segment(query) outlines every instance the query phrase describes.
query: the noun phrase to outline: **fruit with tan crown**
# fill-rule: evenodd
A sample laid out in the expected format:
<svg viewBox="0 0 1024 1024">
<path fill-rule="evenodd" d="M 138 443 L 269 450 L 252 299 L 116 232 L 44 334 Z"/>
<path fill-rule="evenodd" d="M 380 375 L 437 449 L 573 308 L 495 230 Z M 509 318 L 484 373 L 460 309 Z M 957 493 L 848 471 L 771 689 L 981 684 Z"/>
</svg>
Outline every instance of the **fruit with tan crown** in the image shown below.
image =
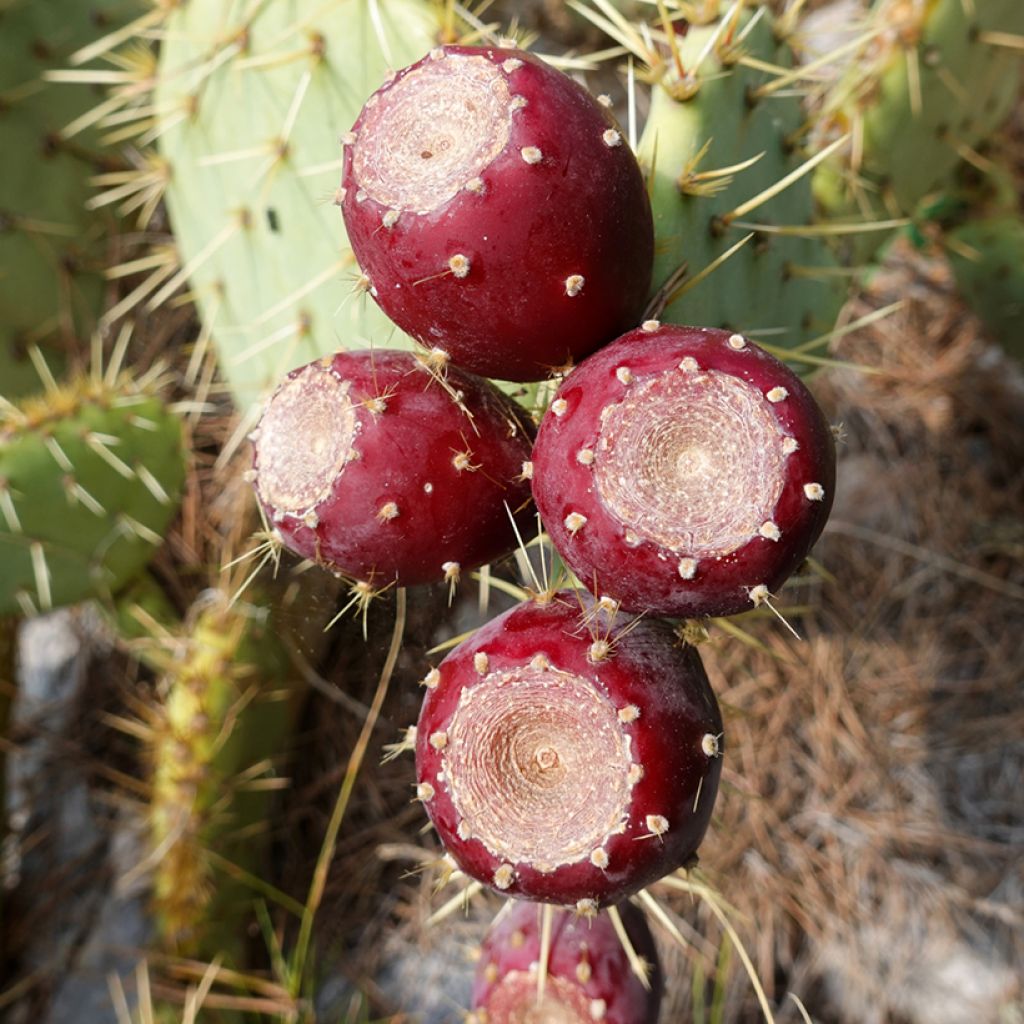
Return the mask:
<svg viewBox="0 0 1024 1024">
<path fill-rule="evenodd" d="M 834 442 L 828 423 L 807 387 L 785 365 L 740 335 L 718 330 L 661 325 L 651 320 L 591 357 L 565 379 L 541 424 L 533 456 L 533 490 L 538 509 L 555 546 L 585 586 L 615 599 L 628 611 L 688 618 L 739 613 L 766 601 L 803 560 L 825 525 L 831 507 L 835 470 Z"/>
<path fill-rule="evenodd" d="M 454 650 L 424 681 L 427 691 L 416 732 L 417 791 L 445 848 L 466 874 L 507 895 L 568 906 L 587 913 L 618 902 L 692 859 L 711 819 L 721 767 L 722 722 L 696 648 L 680 645 L 664 623 L 617 614 L 611 601 L 594 602 L 574 591 L 559 591 L 548 600 L 523 603 L 495 619 Z"/>
<path fill-rule="evenodd" d="M 458 579 L 459 573 L 506 554 L 516 543 L 511 516 L 523 517 L 530 502 L 529 484 L 522 477 L 523 464 L 529 457 L 533 427 L 519 406 L 485 381 L 450 367 L 439 373 L 408 352 L 366 350 L 339 354 L 294 370 L 273 395 L 254 434 L 254 475 L 257 494 L 269 519 L 290 549 L 345 577 L 373 585 L 410 585 Z"/>
<path fill-rule="evenodd" d="M 541 909 L 529 903 L 517 902 L 495 921 L 483 942 L 473 989 L 473 1012 L 468 1020 L 476 1024 L 592 1024 L 596 1019 L 606 1024 L 656 1024 L 664 985 L 654 941 L 644 916 L 627 902 L 615 908 L 632 951 L 647 970 L 646 986 L 637 975 L 610 913 L 602 912 L 587 921 L 568 911 L 553 911 L 544 996 L 539 1001 L 537 975 L 543 950 Z"/>
<path fill-rule="evenodd" d="M 342 207 L 350 242 L 379 305 L 398 325 L 429 348 L 443 349 L 455 364 L 487 376 L 516 381 L 540 380 L 554 368 L 580 358 L 637 321 L 646 303 L 653 257 L 653 233 L 650 207 L 639 165 L 609 110 L 568 77 L 527 52 L 491 47 L 445 46 L 392 78 L 369 99 L 346 141 Z"/>
</svg>

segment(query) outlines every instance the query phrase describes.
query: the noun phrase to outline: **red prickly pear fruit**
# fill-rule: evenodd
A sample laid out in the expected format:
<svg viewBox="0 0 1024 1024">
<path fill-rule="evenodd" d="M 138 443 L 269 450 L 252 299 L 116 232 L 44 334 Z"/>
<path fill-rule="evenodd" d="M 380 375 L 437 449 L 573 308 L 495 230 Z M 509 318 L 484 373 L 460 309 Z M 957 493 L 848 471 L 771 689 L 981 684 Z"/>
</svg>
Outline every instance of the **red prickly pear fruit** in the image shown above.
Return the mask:
<svg viewBox="0 0 1024 1024">
<path fill-rule="evenodd" d="M 598 348 L 637 321 L 646 302 L 653 264 L 653 219 L 638 161 L 608 110 L 571 79 L 525 51 L 487 47 L 445 46 L 400 72 L 369 99 L 346 140 L 341 205 L 349 240 L 377 302 L 388 316 L 427 347 L 444 349 L 454 363 L 485 376 L 516 381 L 534 381 Z"/>
<path fill-rule="evenodd" d="M 552 922 L 544 1000 L 537 1001 L 537 973 L 542 952 L 540 907 L 517 901 L 495 921 L 483 942 L 473 988 L 473 1009 L 486 1024 L 633 1024 L 656 1024 L 664 985 L 654 940 L 643 914 L 626 902 L 618 908 L 630 946 L 648 967 L 648 989 L 635 974 L 626 951 L 608 913 L 602 912 L 586 920 L 569 911 L 555 910 Z"/>
<path fill-rule="evenodd" d="M 523 464 L 529 457 L 533 429 L 521 408 L 486 381 L 449 367 L 442 377 L 409 352 L 368 350 L 340 353 L 292 371 L 270 399 L 254 435 L 254 487 L 267 516 L 291 550 L 343 576 L 375 584 L 411 585 L 457 579 L 459 573 L 507 553 L 516 542 L 508 510 L 521 516 L 529 502 L 529 485 L 522 478 Z"/>
<path fill-rule="evenodd" d="M 560 591 L 549 602 L 524 602 L 492 621 L 450 653 L 425 681 L 428 689 L 417 727 L 417 793 L 449 854 L 466 874 L 505 894 L 591 911 L 620 901 L 692 859 L 710 820 L 719 778 L 722 726 L 719 711 L 696 648 L 679 645 L 667 624 L 617 615 L 609 602 L 595 603 L 584 592 Z"/>
<path fill-rule="evenodd" d="M 634 612 L 690 618 L 735 614 L 765 602 L 803 560 L 824 528 L 832 503 L 835 469 L 834 440 L 829 426 L 807 387 L 782 363 L 741 336 L 728 331 L 664 325 L 651 320 L 590 357 L 567 377 L 542 421 L 533 455 L 533 492 L 541 517 L 556 548 L 582 582 Z"/>
</svg>

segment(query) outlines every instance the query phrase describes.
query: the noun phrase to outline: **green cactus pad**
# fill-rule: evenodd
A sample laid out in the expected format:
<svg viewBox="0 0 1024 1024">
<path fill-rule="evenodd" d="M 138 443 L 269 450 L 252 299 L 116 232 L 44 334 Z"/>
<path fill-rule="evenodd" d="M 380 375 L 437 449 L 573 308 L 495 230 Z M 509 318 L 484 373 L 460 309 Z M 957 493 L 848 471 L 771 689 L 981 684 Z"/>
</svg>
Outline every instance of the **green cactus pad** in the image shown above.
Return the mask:
<svg viewBox="0 0 1024 1024">
<path fill-rule="evenodd" d="M 829 216 L 877 220 L 913 214 L 923 199 L 950 181 L 965 149 L 980 146 L 1012 111 L 1020 89 L 1020 51 L 995 39 L 1024 35 L 1024 4 L 1017 0 L 876 0 L 866 27 L 874 36 L 827 94 L 817 117 L 817 134 L 820 138 L 851 132 L 860 158 L 852 146 L 818 169 L 814 192 Z M 863 258 L 884 236 L 861 236 L 853 253 Z"/>
<path fill-rule="evenodd" d="M 753 230 L 755 237 L 667 308 L 661 318 L 672 322 L 738 330 L 766 343 L 792 348 L 831 331 L 847 290 L 824 239 L 799 233 L 814 218 L 810 174 L 800 178 L 761 205 L 729 222 L 732 211 L 799 168 L 805 157 L 791 148 L 804 120 L 799 99 L 789 94 L 757 96 L 756 89 L 772 81 L 771 74 L 738 61 L 750 58 L 786 68 L 792 62 L 786 46 L 777 42 L 766 10 L 747 32 L 748 15 L 741 17 L 734 41 L 718 22 L 690 29 L 680 44 L 682 66 L 691 79 L 682 81 L 674 74 L 654 87 L 649 118 L 637 150 L 649 173 L 656 234 L 655 287 L 661 287 L 684 262 L 688 278 L 694 278 Z M 796 233 L 773 233 L 742 226 L 747 223 L 793 229 Z M 756 162 L 721 178 L 705 173 L 735 167 L 755 158 Z M 719 42 L 707 49 L 717 32 Z"/>
<path fill-rule="evenodd" d="M 0 4 L 0 35 L 3 41 L 3 59 L 0 63 L 0 136 L 3 140 L 4 168 L 0 178 L 0 380 L 3 394 L 9 398 L 38 391 L 39 381 L 26 355 L 26 344 L 53 340 L 57 351 L 90 330 L 101 312 L 103 244 L 106 219 L 84 209 L 91 190 L 88 181 L 100 164 L 95 137 L 87 134 L 67 142 L 59 132 L 100 100 L 89 85 L 46 82 L 42 75 L 67 66 L 71 53 L 113 27 L 139 6 L 130 0 L 99 2 L 92 0 L 6 0 Z"/>
<path fill-rule="evenodd" d="M 366 294 L 355 293 L 357 267 L 346 242 L 341 215 L 331 205 L 342 171 L 340 137 L 350 129 L 363 103 L 391 70 L 413 62 L 435 44 L 438 25 L 434 8 L 420 0 L 335 0 L 247 5 L 211 0 L 190 0 L 172 8 L 164 28 L 155 101 L 162 118 L 159 148 L 171 171 L 166 196 L 184 267 L 237 405 L 248 412 L 288 370 L 345 346 L 410 345 Z"/>
<path fill-rule="evenodd" d="M 1009 214 L 1004 216 L 971 221 L 951 232 L 947 238 L 947 251 L 962 297 L 1010 353 L 1019 359 L 1024 359 L 1024 223 L 1019 216 Z"/>
<path fill-rule="evenodd" d="M 160 400 L 124 378 L 112 387 L 88 376 L 20 405 L 0 405 L 0 615 L 44 609 L 113 592 L 148 563 L 174 513 L 186 472 L 181 422 Z"/>
</svg>

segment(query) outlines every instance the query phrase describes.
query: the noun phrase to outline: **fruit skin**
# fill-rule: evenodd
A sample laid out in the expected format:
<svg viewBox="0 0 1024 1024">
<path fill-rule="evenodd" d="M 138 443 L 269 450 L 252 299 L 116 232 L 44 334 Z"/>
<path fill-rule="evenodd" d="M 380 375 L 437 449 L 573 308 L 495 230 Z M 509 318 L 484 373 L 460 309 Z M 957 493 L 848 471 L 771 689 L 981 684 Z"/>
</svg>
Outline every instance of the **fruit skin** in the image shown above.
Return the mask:
<svg viewBox="0 0 1024 1024">
<path fill-rule="evenodd" d="M 617 907 L 633 950 L 651 967 L 648 990 L 634 973 L 608 913 L 602 912 L 587 921 L 568 911 L 555 910 L 551 930 L 547 992 L 550 997 L 564 993 L 569 1006 L 578 1005 L 587 1020 L 596 1000 L 603 1010 L 602 1024 L 656 1024 L 664 985 L 654 939 L 642 913 L 626 902 Z M 487 1024 L 505 1024 L 506 1020 L 519 1020 L 496 1012 L 498 1004 L 507 1010 L 528 1008 L 536 1004 L 536 969 L 541 953 L 541 911 L 536 905 L 517 901 L 491 925 L 482 945 L 473 987 L 473 1010 L 487 1009 Z M 511 990 L 506 998 L 520 997 L 510 1007 L 496 990 L 504 986 Z"/>
<path fill-rule="evenodd" d="M 522 409 L 483 380 L 449 367 L 443 384 L 417 357 L 405 352 L 366 350 L 339 354 L 292 372 L 267 406 L 272 411 L 290 382 L 302 378 L 306 390 L 324 380 L 347 382 L 355 419 L 354 445 L 359 457 L 349 458 L 321 498 L 300 509 L 286 510 L 275 506 L 268 467 L 276 452 L 288 462 L 298 438 L 269 429 L 267 412 L 254 435 L 256 491 L 269 518 L 292 550 L 342 575 L 379 586 L 396 580 L 401 586 L 437 582 L 505 554 L 517 543 L 507 509 L 522 517 L 530 500 L 529 484 L 520 475 L 529 456 L 533 429 Z"/>
<path fill-rule="evenodd" d="M 186 456 L 181 420 L 159 399 L 126 374 L 110 384 L 94 376 L 78 376 L 63 386 L 0 412 L 0 614 L 40 610 L 114 592 L 147 565 L 176 509 L 185 478 Z"/>
<path fill-rule="evenodd" d="M 758 24 L 747 27 L 752 12 L 738 14 L 734 29 L 723 32 L 722 19 L 690 27 L 676 42 L 691 80 L 682 83 L 670 70 L 652 89 L 650 112 L 637 147 L 639 158 L 649 174 L 656 238 L 654 285 L 659 288 L 685 263 L 688 271 L 684 285 L 743 239 L 752 230 L 724 221 L 732 211 L 798 169 L 813 152 L 793 147 L 806 119 L 799 97 L 789 92 L 758 96 L 757 90 L 773 81 L 773 74 L 738 62 L 740 58 L 759 60 L 778 67 L 790 67 L 794 58 L 785 40 L 777 39 L 770 11 L 757 11 Z M 837 261 L 826 238 L 760 232 L 690 290 L 673 300 L 659 315 L 664 321 L 741 330 L 772 328 L 771 343 L 791 348 L 831 331 L 846 296 L 847 284 L 832 272 Z M 816 220 L 809 173 L 738 220 L 797 228 Z M 697 176 L 751 162 L 727 175 L 702 180 Z"/>
<path fill-rule="evenodd" d="M 372 285 L 371 294 L 394 321 L 428 347 L 445 349 L 454 363 L 485 376 L 516 381 L 542 380 L 555 367 L 577 360 L 637 321 L 645 307 L 653 257 L 653 232 L 650 207 L 639 165 L 609 112 L 575 82 L 528 53 L 511 49 L 448 46 L 406 69 L 376 93 L 377 103 L 364 109 L 353 129 L 355 141 L 345 147 L 343 214 L 352 246 Z M 497 66 L 511 96 L 524 98 L 525 106 L 510 112 L 509 138 L 496 157 L 475 173 L 483 186 L 478 190 L 460 187 L 453 197 L 423 213 L 404 208 L 390 227 L 383 222 L 395 209 L 374 199 L 371 185 L 360 179 L 355 166 L 367 120 L 405 78 L 434 62 L 455 64 L 469 57 Z M 461 277 L 449 271 L 449 261 L 458 255 L 468 259 L 468 272 Z M 537 162 L 527 162 L 531 146 L 540 152 Z M 584 279 L 576 292 L 569 283 L 577 274 Z"/>
<path fill-rule="evenodd" d="M 534 451 L 533 495 L 554 546 L 583 583 L 596 594 L 608 594 L 629 611 L 688 618 L 734 614 L 752 608 L 770 593 L 775 591 L 802 561 L 825 526 L 832 503 L 835 473 L 834 441 L 829 426 L 806 386 L 782 363 L 740 336 L 717 330 L 651 324 L 627 334 L 587 360 L 566 378 L 540 425 Z M 800 447 L 785 456 L 783 488 L 771 519 L 782 532 L 776 540 L 758 534 L 725 556 L 698 558 L 691 579 L 681 577 L 680 562 L 689 553 L 670 549 L 646 538 L 630 547 L 624 533 L 637 525 L 620 520 L 606 505 L 595 484 L 594 464 L 583 465 L 577 457 L 581 450 L 592 450 L 600 460 L 598 441 L 602 413 L 644 380 L 676 367 L 686 358 L 694 359 L 702 372 L 714 369 L 748 383 L 764 394 L 781 387 L 787 396 L 770 407 L 785 435 L 797 438 Z M 585 516 L 585 525 L 573 532 L 565 521 L 573 514 Z M 803 487 L 817 483 L 823 491 L 811 499 Z M 626 367 L 632 380 L 626 385 L 617 374 Z"/>
<path fill-rule="evenodd" d="M 355 263 L 338 219 L 326 207 L 336 188 L 340 138 L 388 69 L 414 60 L 435 44 L 439 24 L 435 7 L 420 0 L 293 0 L 252 5 L 225 4 L 220 0 L 189 0 L 170 4 L 162 26 L 154 105 L 159 126 L 158 149 L 167 177 L 166 199 L 182 266 L 190 266 L 189 284 L 239 412 L 255 413 L 286 372 L 347 344 L 413 347 L 364 295 L 355 294 Z"/>
<path fill-rule="evenodd" d="M 548 603 L 526 602 L 497 617 L 449 654 L 427 680 L 428 689 L 417 725 L 416 757 L 418 793 L 446 850 L 466 874 L 510 896 L 590 910 L 617 903 L 693 858 L 710 820 L 721 770 L 721 717 L 696 648 L 679 645 L 672 630 L 662 622 L 610 616 L 579 591 L 559 591 Z M 448 733 L 462 694 L 497 672 L 528 667 L 538 656 L 549 662 L 551 670 L 583 677 L 616 709 L 639 778 L 633 781 L 624 817 L 600 845 L 607 855 L 606 867 L 597 867 L 585 852 L 580 859 L 543 872 L 524 862 L 512 863 L 508 884 L 495 885 L 495 875 L 506 862 L 477 839 L 459 835 L 460 818 L 445 767 L 451 748 L 438 749 L 431 737 Z M 611 641 L 611 655 L 596 661 L 591 656 L 595 634 Z M 650 816 L 665 818 L 667 829 L 653 835 Z M 624 722 L 620 711 L 631 707 L 640 713 Z M 486 657 L 488 675 L 480 675 L 480 654 Z M 716 738 L 712 753 L 706 747 L 708 735 Z"/>
</svg>

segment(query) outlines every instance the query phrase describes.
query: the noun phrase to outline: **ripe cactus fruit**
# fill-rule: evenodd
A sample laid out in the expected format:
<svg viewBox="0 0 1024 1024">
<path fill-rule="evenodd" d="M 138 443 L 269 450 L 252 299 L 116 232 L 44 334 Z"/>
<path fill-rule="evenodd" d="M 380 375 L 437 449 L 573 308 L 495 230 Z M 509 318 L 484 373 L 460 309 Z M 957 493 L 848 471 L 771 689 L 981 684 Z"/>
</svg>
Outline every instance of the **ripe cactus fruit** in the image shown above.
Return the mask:
<svg viewBox="0 0 1024 1024">
<path fill-rule="evenodd" d="M 543 952 L 541 910 L 535 905 L 517 901 L 493 923 L 482 945 L 473 988 L 473 1021 L 479 1024 L 540 1024 L 657 1024 L 663 984 L 654 940 L 643 914 L 627 902 L 617 907 L 626 936 L 634 952 L 648 967 L 648 988 L 638 978 L 609 913 L 603 912 L 586 921 L 567 911 L 553 911 L 544 998 L 538 1002 L 536 977 Z"/>
<path fill-rule="evenodd" d="M 575 82 L 530 54 L 514 49 L 445 46 L 398 74 L 377 91 L 361 112 L 346 145 L 342 208 L 351 244 L 379 305 L 395 322 L 429 348 L 442 348 L 454 363 L 482 375 L 516 381 L 540 380 L 554 368 L 583 356 L 637 321 L 646 303 L 653 256 L 652 217 L 639 165 L 609 111 Z"/>
<path fill-rule="evenodd" d="M 696 649 L 679 645 L 666 624 L 617 616 L 610 601 L 594 602 L 581 592 L 560 591 L 549 600 L 523 603 L 493 620 L 453 651 L 426 679 L 427 692 L 416 731 L 417 791 L 446 849 L 465 873 L 504 894 L 591 911 L 617 902 L 692 859 L 710 820 L 721 768 L 721 716 Z"/>
<path fill-rule="evenodd" d="M 460 572 L 501 556 L 516 544 L 508 512 L 519 513 L 529 501 L 529 485 L 522 477 L 523 462 L 529 459 L 532 428 L 521 409 L 487 382 L 450 367 L 439 373 L 411 353 L 369 350 L 335 355 L 293 371 L 271 398 L 255 433 L 254 474 L 258 498 L 288 547 L 339 574 L 377 586 L 397 581 L 401 586 L 457 579 Z"/>
<path fill-rule="evenodd" d="M 728 12 L 704 26 L 691 26 L 673 41 L 680 58 L 677 66 L 658 54 L 639 52 L 650 62 L 662 61 L 665 72 L 652 90 L 650 112 L 638 146 L 638 156 L 649 171 L 657 250 L 653 283 L 667 290 L 668 304 L 660 315 L 666 321 L 745 331 L 770 329 L 773 343 L 792 348 L 831 331 L 846 295 L 846 284 L 834 272 L 836 262 L 826 238 L 813 234 L 814 207 L 810 173 L 798 176 L 807 156 L 794 146 L 805 120 L 799 97 L 773 88 L 773 84 L 794 59 L 786 42 L 776 38 L 769 10 L 761 7 L 753 17 L 730 3 Z M 675 291 L 670 281 L 684 264 L 687 274 Z M 791 177 L 788 186 L 777 192 L 772 189 Z"/>
<path fill-rule="evenodd" d="M 224 4 L 221 0 L 192 0 L 170 4 L 159 32 L 161 43 L 153 108 L 158 122 L 159 166 L 165 170 L 167 204 L 180 254 L 181 270 L 151 294 L 155 301 L 187 277 L 239 410 L 255 412 L 287 371 L 338 349 L 339 339 L 412 346 L 364 296 L 355 293 L 354 262 L 339 221 L 324 214 L 341 166 L 337 141 L 388 69 L 416 59 L 435 44 L 439 21 L 434 6 L 421 0 L 297 0 L 249 5 Z"/>
<path fill-rule="evenodd" d="M 534 499 L 555 547 L 585 585 L 620 602 L 624 610 L 682 617 L 734 614 L 763 602 L 799 565 L 824 527 L 832 502 L 835 454 L 831 430 L 809 391 L 786 366 L 738 334 L 718 330 L 661 325 L 651 320 L 594 355 L 566 378 L 541 424 L 533 456 Z"/>
<path fill-rule="evenodd" d="M 93 376 L 82 376 L 58 388 L 54 383 L 44 395 L 16 405 L 0 403 L 0 613 L 31 612 L 111 593 L 145 567 L 175 511 L 186 474 L 181 421 L 158 398 L 125 374 L 113 384 Z"/>
</svg>

